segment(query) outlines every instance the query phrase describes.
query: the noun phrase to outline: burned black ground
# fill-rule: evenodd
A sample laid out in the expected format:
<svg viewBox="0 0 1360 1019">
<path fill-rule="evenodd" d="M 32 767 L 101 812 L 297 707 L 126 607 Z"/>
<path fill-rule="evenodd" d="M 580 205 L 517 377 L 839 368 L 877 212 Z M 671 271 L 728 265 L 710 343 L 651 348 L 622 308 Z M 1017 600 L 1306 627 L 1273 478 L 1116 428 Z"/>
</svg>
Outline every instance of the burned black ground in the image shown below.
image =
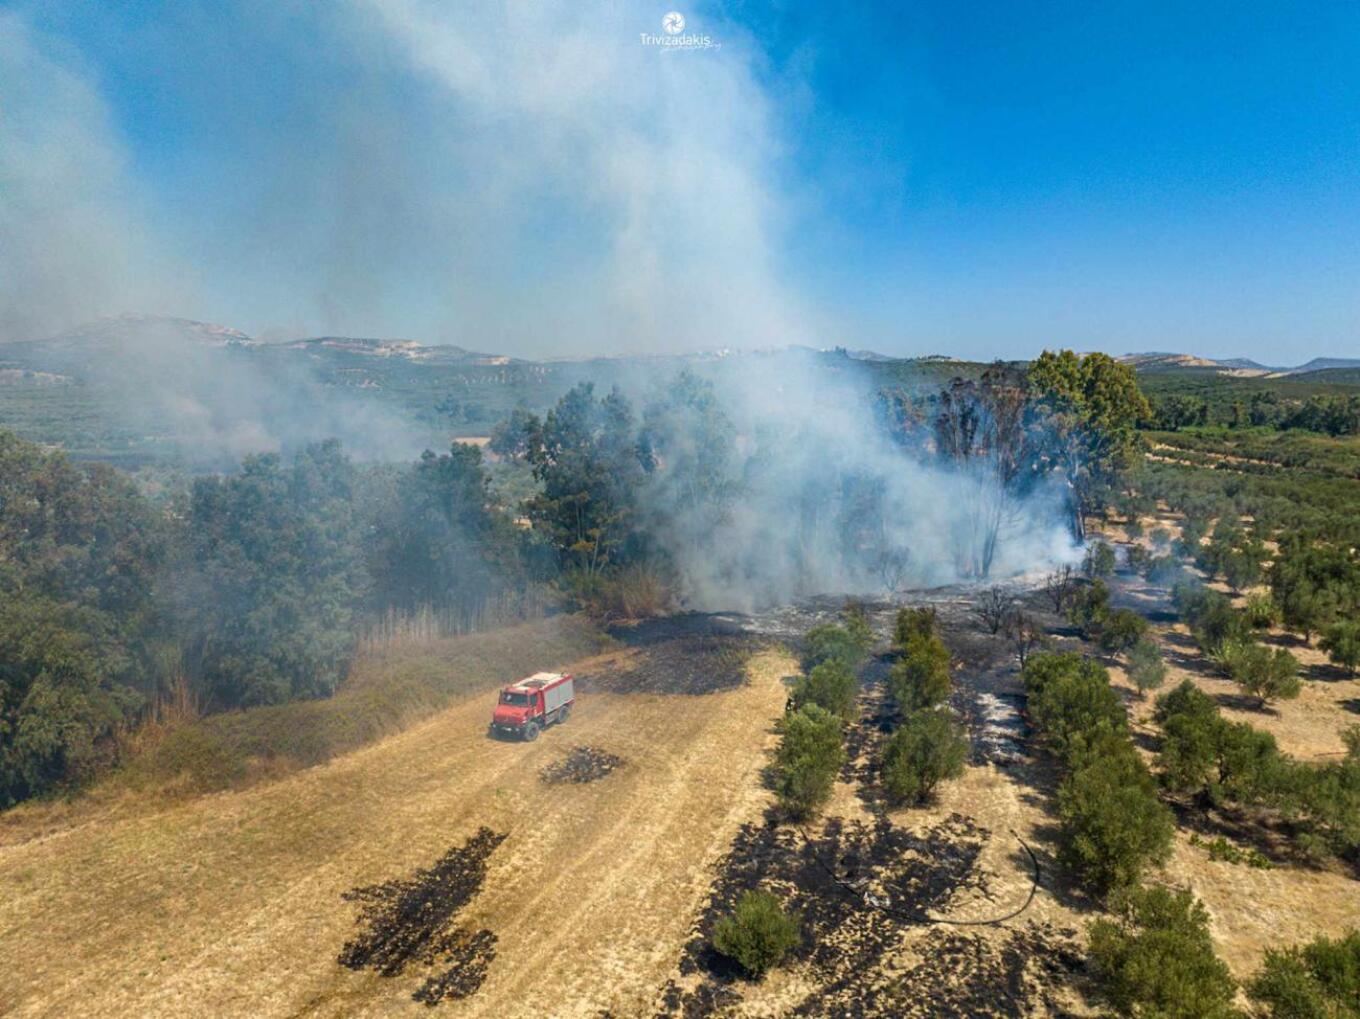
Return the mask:
<svg viewBox="0 0 1360 1019">
<path fill-rule="evenodd" d="M 640 645 L 639 653 L 620 665 L 607 667 L 597 672 L 576 677 L 580 688 L 586 692 L 603 692 L 624 694 L 643 693 L 702 695 L 733 689 L 746 682 L 746 662 L 759 643 L 751 637 L 734 633 L 709 633 L 652 640 Z"/>
<path fill-rule="evenodd" d="M 455 924 L 459 912 L 479 893 L 485 877 L 488 857 L 507 836 L 482 826 L 463 846 L 451 849 L 430 868 L 419 868 L 410 876 L 352 889 L 342 897 L 361 904 L 357 921 L 363 930 L 341 948 L 339 963 L 354 970 L 370 968 L 387 977 L 399 976 L 412 964 L 437 968 L 412 995 L 414 999 L 431 1006 L 446 998 L 464 998 L 478 990 L 495 955 L 496 935 L 487 929 L 471 930 Z"/>
<path fill-rule="evenodd" d="M 545 766 L 540 772 L 540 779 L 549 785 L 566 783 L 581 784 L 596 781 L 605 777 L 625 763 L 623 758 L 596 747 L 588 746 L 576 746 L 562 759 Z"/>
</svg>

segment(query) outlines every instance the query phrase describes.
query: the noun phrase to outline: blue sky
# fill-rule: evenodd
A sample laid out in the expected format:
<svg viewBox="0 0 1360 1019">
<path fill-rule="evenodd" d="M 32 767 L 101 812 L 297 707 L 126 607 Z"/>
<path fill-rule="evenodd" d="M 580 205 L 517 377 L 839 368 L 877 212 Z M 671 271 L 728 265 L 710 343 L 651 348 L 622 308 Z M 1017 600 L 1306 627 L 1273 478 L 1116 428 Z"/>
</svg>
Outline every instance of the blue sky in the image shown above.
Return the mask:
<svg viewBox="0 0 1360 1019">
<path fill-rule="evenodd" d="M 716 50 L 663 53 L 640 44 L 670 5 L 542 2 L 529 6 L 402 1 L 106 3 L 53 1 L 0 7 L 0 170 L 10 193 L 0 224 L 12 241 L 0 267 L 15 285 L 0 307 L 0 328 L 26 332 L 87 314 L 141 309 L 212 319 L 268 336 L 329 332 L 412 336 L 528 355 L 832 342 L 893 352 L 1019 357 L 1055 344 L 1116 352 L 1165 348 L 1280 363 L 1360 352 L 1360 5 L 1273 3 L 738 3 L 680 7 L 690 29 L 722 43 Z"/>
</svg>

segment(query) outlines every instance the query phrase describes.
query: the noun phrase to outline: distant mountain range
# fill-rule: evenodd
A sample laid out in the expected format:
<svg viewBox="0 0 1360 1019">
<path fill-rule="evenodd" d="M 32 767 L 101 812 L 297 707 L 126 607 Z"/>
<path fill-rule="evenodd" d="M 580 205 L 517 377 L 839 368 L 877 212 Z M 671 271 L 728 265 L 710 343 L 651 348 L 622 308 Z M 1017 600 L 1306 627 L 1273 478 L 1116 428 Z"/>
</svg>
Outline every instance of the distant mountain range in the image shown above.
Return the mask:
<svg viewBox="0 0 1360 1019">
<path fill-rule="evenodd" d="M 1171 370 L 1194 368 L 1212 368 L 1227 374 L 1246 376 L 1273 377 L 1296 375 L 1336 369 L 1360 368 L 1360 358 L 1329 358 L 1319 357 L 1297 366 L 1268 366 L 1247 358 L 1215 359 L 1205 358 L 1187 354 L 1164 352 L 1145 352 L 1121 355 L 1118 359 L 1132 365 L 1140 371 Z"/>
<path fill-rule="evenodd" d="M 447 344 L 427 344 L 407 339 L 324 336 L 274 342 L 259 340 L 231 327 L 179 318 L 126 313 L 89 322 L 47 338 L 0 344 L 0 350 L 16 354 L 23 350 L 57 355 L 65 362 L 130 343 L 144 349 L 147 344 L 187 342 L 202 347 L 291 350 L 328 358 L 377 358 L 393 361 L 446 366 L 488 367 L 536 363 L 498 354 L 485 353 Z M 1210 368 L 1222 373 L 1247 377 L 1279 377 L 1331 370 L 1360 368 L 1360 358 L 1319 357 L 1294 367 L 1266 365 L 1247 358 L 1214 359 L 1183 353 L 1157 351 L 1125 354 L 1117 358 L 1143 372 Z M 791 347 L 787 351 L 809 354 L 832 354 L 868 363 L 953 360 L 943 355 L 903 359 L 866 349 Z M 537 363 L 575 363 L 602 360 L 596 357 L 553 357 Z M 694 357 L 705 358 L 728 356 L 738 352 L 725 349 L 698 353 Z M 604 360 L 649 360 L 649 354 Z"/>
</svg>

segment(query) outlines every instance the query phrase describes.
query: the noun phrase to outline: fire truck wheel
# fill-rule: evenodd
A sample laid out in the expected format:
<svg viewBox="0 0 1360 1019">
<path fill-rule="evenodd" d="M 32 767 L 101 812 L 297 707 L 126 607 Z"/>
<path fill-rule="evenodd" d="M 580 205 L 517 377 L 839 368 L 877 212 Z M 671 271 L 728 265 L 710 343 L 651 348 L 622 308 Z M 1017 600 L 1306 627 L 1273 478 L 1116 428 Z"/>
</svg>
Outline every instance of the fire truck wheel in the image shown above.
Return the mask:
<svg viewBox="0 0 1360 1019">
<path fill-rule="evenodd" d="M 563 707 L 560 711 L 558 719 L 558 724 L 563 724 L 568 720 L 570 713 L 570 705 Z"/>
<path fill-rule="evenodd" d="M 527 742 L 531 742 L 537 739 L 539 732 L 539 728 L 536 723 L 530 722 L 524 727 L 523 739 Z"/>
</svg>

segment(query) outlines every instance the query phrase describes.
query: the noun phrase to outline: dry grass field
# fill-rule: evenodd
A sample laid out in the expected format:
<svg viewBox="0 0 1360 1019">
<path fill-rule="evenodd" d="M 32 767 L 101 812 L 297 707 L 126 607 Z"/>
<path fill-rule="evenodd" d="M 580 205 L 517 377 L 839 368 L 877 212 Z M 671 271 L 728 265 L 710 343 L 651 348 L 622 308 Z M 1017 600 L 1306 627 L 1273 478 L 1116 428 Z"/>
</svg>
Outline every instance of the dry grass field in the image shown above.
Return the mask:
<svg viewBox="0 0 1360 1019">
<path fill-rule="evenodd" d="M 0 1012 L 11 1015 L 308 1015 L 425 1014 L 410 995 L 422 980 L 418 967 L 392 979 L 340 967 L 336 956 L 355 931 L 355 905 L 340 898 L 347 889 L 392 878 L 429 864 L 484 825 L 508 836 L 490 858 L 485 884 L 462 918 L 497 935 L 497 953 L 485 983 L 473 997 L 440 1007 L 460 1016 L 637 1014 L 665 980 L 710 878 L 708 867 L 754 810 L 770 725 L 783 707 L 788 658 L 769 652 L 751 659 L 747 685 L 706 696 L 597 693 L 584 697 L 570 721 L 531 744 L 495 742 L 485 735 L 492 698 L 476 695 L 377 745 L 253 788 L 207 795 L 155 811 L 113 811 L 25 840 L 13 829 L 0 853 Z M 623 758 L 623 766 L 597 783 L 548 785 L 539 772 L 578 744 L 601 747 Z"/>
</svg>

